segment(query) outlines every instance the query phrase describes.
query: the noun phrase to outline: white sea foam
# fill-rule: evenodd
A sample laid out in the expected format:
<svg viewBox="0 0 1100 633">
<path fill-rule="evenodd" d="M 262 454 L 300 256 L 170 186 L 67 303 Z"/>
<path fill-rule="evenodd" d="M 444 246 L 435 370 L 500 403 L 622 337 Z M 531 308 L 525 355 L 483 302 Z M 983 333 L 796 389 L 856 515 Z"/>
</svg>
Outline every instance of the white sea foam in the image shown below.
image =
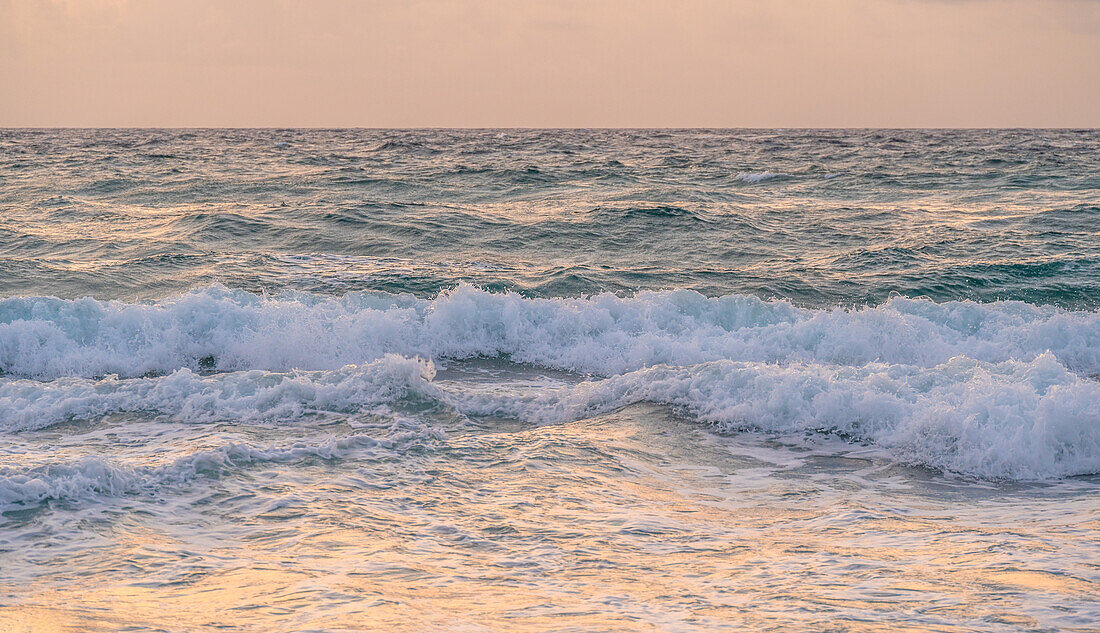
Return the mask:
<svg viewBox="0 0 1100 633">
<path fill-rule="evenodd" d="M 784 177 L 784 174 L 768 172 L 755 173 L 749 172 L 740 172 L 735 177 L 736 179 L 746 183 L 753 184 L 765 181 Z"/>
<path fill-rule="evenodd" d="M 46 382 L 24 379 L 0 381 L 0 429 L 8 432 L 40 429 L 66 420 L 87 419 L 112 413 L 139 412 L 168 415 L 179 421 L 192 423 L 231 420 L 244 423 L 295 420 L 307 414 L 356 412 L 420 393 L 435 399 L 435 391 L 428 381 L 435 373 L 430 362 L 390 355 L 362 366 L 348 366 L 338 370 L 319 372 L 298 371 L 282 373 L 253 370 L 204 376 L 183 368 L 163 377 L 122 379 L 113 376 L 99 380 L 71 377 Z"/>
<path fill-rule="evenodd" d="M 678 406 L 726 431 L 748 429 L 787 434 L 794 432 L 828 432 L 884 448 L 905 462 L 978 477 L 1023 480 L 1036 480 L 1100 472 L 1100 382 L 1083 378 L 1067 370 L 1049 353 L 1028 362 L 1011 361 L 988 363 L 962 357 L 931 367 L 875 363 L 862 366 L 803 364 L 778 365 L 714 361 L 686 367 L 657 366 L 606 379 L 503 396 L 496 389 L 449 394 L 448 400 L 464 412 L 556 422 L 587 417 L 635 402 L 648 401 Z"/>
<path fill-rule="evenodd" d="M 31 505 L 48 500 L 80 501 L 99 496 L 152 493 L 165 486 L 182 485 L 199 478 L 213 478 L 254 464 L 295 462 L 315 458 L 330 460 L 354 458 L 367 459 L 439 438 L 438 433 L 415 424 L 409 425 L 396 424 L 394 429 L 378 438 L 365 435 L 355 435 L 312 443 L 298 441 L 285 446 L 261 446 L 240 442 L 228 442 L 213 448 L 196 451 L 163 464 L 147 465 L 128 465 L 93 456 L 25 468 L 0 467 L 0 512 L 23 504 Z"/>
<path fill-rule="evenodd" d="M 43 379 L 116 374 L 125 377 L 167 373 L 180 368 L 222 370 L 321 370 L 368 363 L 389 354 L 430 357 L 506 356 L 515 361 L 553 368 L 609 376 L 658 364 L 687 365 L 716 360 L 863 365 L 874 362 L 932 367 L 959 355 L 988 362 L 1031 360 L 1048 351 L 1070 370 L 1089 375 L 1100 375 L 1100 313 L 1013 302 L 947 302 L 894 298 L 879 306 L 856 309 L 803 309 L 786 302 L 736 295 L 711 298 L 686 290 L 643 292 L 627 299 L 607 294 L 575 299 L 532 299 L 509 293 L 490 293 L 464 284 L 431 300 L 372 293 L 352 293 L 339 297 L 289 293 L 269 298 L 213 286 L 157 303 L 133 304 L 86 299 L 12 298 L 0 300 L 0 374 Z"/>
<path fill-rule="evenodd" d="M 571 420 L 642 400 L 672 404 L 726 429 L 745 427 L 771 432 L 828 431 L 890 450 L 901 460 L 988 478 L 1036 479 L 1100 472 L 1100 383 L 1088 377 L 1100 375 L 1100 314 L 1011 302 L 984 304 L 895 298 L 879 306 L 856 309 L 810 309 L 744 296 L 709 298 L 690 291 L 644 292 L 628 299 L 607 294 L 577 299 L 537 299 L 483 291 L 464 284 L 431 300 L 374 293 L 350 293 L 342 297 L 295 294 L 264 297 L 214 286 L 152 304 L 33 298 L 0 299 L 0 431 L 17 432 L 119 412 L 149 412 L 185 422 L 236 421 L 291 421 L 312 413 L 349 413 L 418 398 L 447 404 L 466 414 L 491 414 L 547 422 Z M 433 363 L 415 358 L 509 357 L 512 361 L 606 377 L 569 386 L 487 390 L 477 383 L 432 383 Z M 215 369 L 224 373 L 203 376 L 199 369 Z"/>
<path fill-rule="evenodd" d="M 255 370 L 202 377 L 184 368 L 165 377 L 99 380 L 68 378 L 48 382 L 20 379 L 0 384 L 0 416 L 8 430 L 29 429 L 62 420 L 125 411 L 142 411 L 166 415 L 183 422 L 299 420 L 305 414 L 324 412 L 351 413 L 386 404 L 443 403 L 467 415 L 495 415 L 542 423 L 558 423 L 585 418 L 637 402 L 663 403 L 679 407 L 725 431 L 748 428 L 772 433 L 827 432 L 889 450 L 901 461 L 979 477 L 1030 480 L 1100 472 L 1100 383 L 1068 371 L 1051 353 L 1030 360 L 993 363 L 958 357 L 933 367 L 879 363 L 848 365 L 797 362 L 783 365 L 722 360 L 686 366 L 659 365 L 611 377 L 570 384 L 551 381 L 519 385 L 473 381 L 433 382 L 430 362 L 390 356 L 366 365 L 329 371 L 277 373 Z"/>
</svg>

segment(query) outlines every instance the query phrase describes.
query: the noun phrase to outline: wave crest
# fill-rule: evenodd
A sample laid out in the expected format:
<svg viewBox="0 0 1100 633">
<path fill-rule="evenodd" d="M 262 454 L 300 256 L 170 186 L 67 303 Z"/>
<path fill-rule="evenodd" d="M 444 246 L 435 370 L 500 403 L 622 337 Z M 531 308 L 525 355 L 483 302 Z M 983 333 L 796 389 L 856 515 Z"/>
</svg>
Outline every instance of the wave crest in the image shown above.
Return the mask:
<svg viewBox="0 0 1100 633">
<path fill-rule="evenodd" d="M 1100 382 L 1084 379 L 1067 370 L 1049 353 L 1028 362 L 985 363 L 961 356 L 931 368 L 874 363 L 858 367 L 814 364 L 777 365 L 715 361 L 685 367 L 659 366 L 574 386 L 532 390 L 520 397 L 503 397 L 491 391 L 449 397 L 456 407 L 468 413 L 517 417 L 553 423 L 587 417 L 638 402 L 656 402 L 680 407 L 726 432 L 747 429 L 776 433 L 831 433 L 886 449 L 901 461 L 938 470 L 991 479 L 1034 480 L 1100 473 Z"/>
<path fill-rule="evenodd" d="M 531 299 L 512 293 L 493 293 L 463 284 L 430 300 L 380 293 L 350 293 L 339 298 L 301 293 L 264 297 L 214 286 L 155 303 L 138 304 L 31 297 L 0 299 L 0 373 L 41 379 L 116 374 L 127 378 L 179 370 L 323 370 L 372 362 L 387 355 L 459 358 L 494 355 L 544 367 L 608 376 L 659 364 L 685 365 L 718 360 L 777 363 L 806 362 L 860 365 L 877 361 L 930 367 L 960 355 L 987 362 L 1031 359 L 1048 351 L 1071 370 L 1100 376 L 1100 312 L 1078 312 L 1017 302 L 948 302 L 895 298 L 879 306 L 856 309 L 804 309 L 785 301 L 766 301 L 742 294 L 711 298 L 686 290 L 643 292 L 627 298 L 606 294 L 574 299 Z"/>
<path fill-rule="evenodd" d="M 306 414 L 350 414 L 380 407 L 444 405 L 468 416 L 499 416 L 539 423 L 562 423 L 585 418 L 644 401 L 676 406 L 726 432 L 747 429 L 779 434 L 830 433 L 885 449 L 904 462 L 977 477 L 1019 480 L 1036 480 L 1100 472 L 1100 383 L 1071 373 L 1049 353 L 1028 361 L 984 362 L 961 356 L 931 367 L 877 363 L 856 366 L 814 363 L 773 364 L 719 360 L 684 366 L 658 365 L 619 375 L 572 384 L 547 381 L 520 384 L 473 381 L 432 381 L 433 365 L 421 360 L 391 356 L 370 364 L 330 371 L 277 373 L 255 370 L 202 377 L 185 368 L 165 377 L 96 380 L 68 378 L 50 382 L 18 380 L 0 384 L 0 416 L 9 431 L 36 428 L 62 420 L 131 411 L 154 412 L 185 422 L 263 422 L 297 420 Z"/>
</svg>

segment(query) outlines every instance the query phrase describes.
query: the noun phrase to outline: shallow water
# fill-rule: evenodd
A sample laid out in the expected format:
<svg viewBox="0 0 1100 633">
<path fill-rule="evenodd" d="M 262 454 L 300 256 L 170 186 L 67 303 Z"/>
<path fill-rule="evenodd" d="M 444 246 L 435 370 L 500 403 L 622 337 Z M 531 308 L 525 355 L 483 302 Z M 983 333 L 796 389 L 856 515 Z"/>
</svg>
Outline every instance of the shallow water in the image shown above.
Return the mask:
<svg viewBox="0 0 1100 633">
<path fill-rule="evenodd" d="M 393 630 L 575 630 L 1100 631 L 1100 177 L 1100 134 L 1086 131 L 137 131 L 0 131 L 0 577 L 0 631 Z"/>
</svg>

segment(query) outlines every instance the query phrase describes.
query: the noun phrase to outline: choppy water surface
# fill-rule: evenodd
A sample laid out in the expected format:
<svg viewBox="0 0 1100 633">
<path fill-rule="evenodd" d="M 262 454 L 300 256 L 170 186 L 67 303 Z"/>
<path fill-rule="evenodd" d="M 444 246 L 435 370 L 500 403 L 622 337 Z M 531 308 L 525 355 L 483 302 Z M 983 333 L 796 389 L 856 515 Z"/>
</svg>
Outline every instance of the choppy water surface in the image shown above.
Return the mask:
<svg viewBox="0 0 1100 633">
<path fill-rule="evenodd" d="M 1093 131 L 628 131 L 0 130 L 0 631 L 576 630 L 1099 631 L 1100 618 L 1100 134 Z"/>
</svg>

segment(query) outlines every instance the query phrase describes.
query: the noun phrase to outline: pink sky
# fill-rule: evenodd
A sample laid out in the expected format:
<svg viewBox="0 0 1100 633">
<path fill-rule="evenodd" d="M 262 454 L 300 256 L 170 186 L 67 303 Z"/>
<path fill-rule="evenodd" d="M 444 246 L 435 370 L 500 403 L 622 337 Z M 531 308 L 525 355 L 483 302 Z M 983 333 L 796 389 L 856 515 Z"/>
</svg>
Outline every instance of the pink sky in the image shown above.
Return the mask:
<svg viewBox="0 0 1100 633">
<path fill-rule="evenodd" d="M 579 126 L 1100 126 L 1100 1 L 1094 0 L 481 0 L 309 0 L 0 0 L 0 126 Z"/>
</svg>

